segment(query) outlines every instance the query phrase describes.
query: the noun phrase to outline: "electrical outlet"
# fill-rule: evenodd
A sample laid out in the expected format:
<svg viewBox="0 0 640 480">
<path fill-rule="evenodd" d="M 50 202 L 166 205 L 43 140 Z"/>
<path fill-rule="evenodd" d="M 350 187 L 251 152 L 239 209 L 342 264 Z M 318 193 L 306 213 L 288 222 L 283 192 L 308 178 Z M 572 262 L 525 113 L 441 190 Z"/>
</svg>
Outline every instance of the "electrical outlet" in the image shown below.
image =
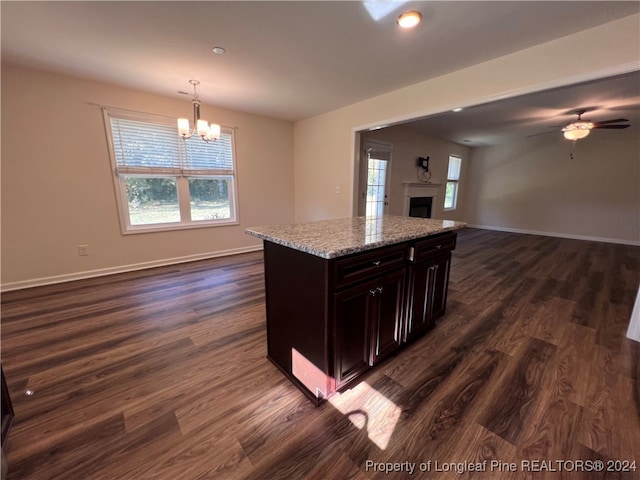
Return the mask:
<svg viewBox="0 0 640 480">
<path fill-rule="evenodd" d="M 81 256 L 88 256 L 89 254 L 88 245 L 78 245 L 77 250 L 78 248 L 78 254 Z"/>
<path fill-rule="evenodd" d="M 335 185 L 335 194 L 337 195 L 341 195 L 342 192 L 341 185 Z"/>
</svg>

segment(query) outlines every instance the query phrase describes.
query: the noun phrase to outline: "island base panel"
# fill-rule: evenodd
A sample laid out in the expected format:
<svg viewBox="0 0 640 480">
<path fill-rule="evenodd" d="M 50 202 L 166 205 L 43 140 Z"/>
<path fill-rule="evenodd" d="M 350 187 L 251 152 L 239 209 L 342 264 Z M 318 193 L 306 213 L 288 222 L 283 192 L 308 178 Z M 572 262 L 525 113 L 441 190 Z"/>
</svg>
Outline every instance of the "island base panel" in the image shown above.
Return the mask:
<svg viewBox="0 0 640 480">
<path fill-rule="evenodd" d="M 327 288 L 327 261 L 315 256 L 270 242 L 264 241 L 265 274 L 265 290 L 267 301 L 267 341 L 268 357 L 288 377 L 312 399 L 324 398 L 334 390 L 334 383 L 329 371 L 328 343 Z"/>
</svg>

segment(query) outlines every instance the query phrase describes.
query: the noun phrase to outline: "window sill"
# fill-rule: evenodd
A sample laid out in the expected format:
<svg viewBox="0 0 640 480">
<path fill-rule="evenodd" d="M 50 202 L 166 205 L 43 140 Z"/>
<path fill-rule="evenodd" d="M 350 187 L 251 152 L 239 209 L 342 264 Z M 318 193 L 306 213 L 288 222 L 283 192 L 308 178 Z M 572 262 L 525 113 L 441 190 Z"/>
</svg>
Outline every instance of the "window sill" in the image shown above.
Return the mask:
<svg viewBox="0 0 640 480">
<path fill-rule="evenodd" d="M 236 219 L 231 219 L 226 221 L 210 222 L 198 222 L 174 224 L 162 224 L 138 226 L 129 226 L 122 230 L 122 234 L 126 235 L 146 233 L 154 233 L 170 231 L 191 229 L 210 228 L 237 225 L 241 223 Z"/>
</svg>

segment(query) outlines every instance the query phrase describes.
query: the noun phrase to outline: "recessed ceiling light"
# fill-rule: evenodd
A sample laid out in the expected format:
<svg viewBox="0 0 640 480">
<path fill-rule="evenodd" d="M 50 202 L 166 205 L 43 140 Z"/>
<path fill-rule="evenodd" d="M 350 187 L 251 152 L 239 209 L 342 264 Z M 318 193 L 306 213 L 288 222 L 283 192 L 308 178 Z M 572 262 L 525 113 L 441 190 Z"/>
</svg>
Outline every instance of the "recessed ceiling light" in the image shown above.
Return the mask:
<svg viewBox="0 0 640 480">
<path fill-rule="evenodd" d="M 213 53 L 218 55 L 222 55 L 226 53 L 226 50 L 222 47 L 216 46 L 218 47 L 213 47 L 212 52 L 213 50 Z"/>
<path fill-rule="evenodd" d="M 420 23 L 422 18 L 422 14 L 418 11 L 407 11 L 402 14 L 397 18 L 397 22 L 400 27 L 407 29 L 412 28 L 416 26 Z"/>
<path fill-rule="evenodd" d="M 451 110 L 454 112 L 459 112 L 463 110 L 463 108 L 461 107 L 457 107 Z"/>
</svg>

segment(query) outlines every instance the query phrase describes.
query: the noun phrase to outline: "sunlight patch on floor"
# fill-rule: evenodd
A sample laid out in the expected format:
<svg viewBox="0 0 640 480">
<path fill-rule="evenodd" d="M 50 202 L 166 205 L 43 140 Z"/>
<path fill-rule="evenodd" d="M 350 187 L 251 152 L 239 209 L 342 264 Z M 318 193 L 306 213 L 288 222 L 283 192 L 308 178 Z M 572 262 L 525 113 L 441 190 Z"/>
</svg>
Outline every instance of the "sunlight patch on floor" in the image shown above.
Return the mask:
<svg viewBox="0 0 640 480">
<path fill-rule="evenodd" d="M 366 429 L 369 439 L 384 451 L 388 445 L 401 413 L 400 407 L 365 382 L 362 382 L 353 388 L 344 392 L 333 395 L 328 401 L 339 411 L 344 415 L 359 429 Z"/>
</svg>

